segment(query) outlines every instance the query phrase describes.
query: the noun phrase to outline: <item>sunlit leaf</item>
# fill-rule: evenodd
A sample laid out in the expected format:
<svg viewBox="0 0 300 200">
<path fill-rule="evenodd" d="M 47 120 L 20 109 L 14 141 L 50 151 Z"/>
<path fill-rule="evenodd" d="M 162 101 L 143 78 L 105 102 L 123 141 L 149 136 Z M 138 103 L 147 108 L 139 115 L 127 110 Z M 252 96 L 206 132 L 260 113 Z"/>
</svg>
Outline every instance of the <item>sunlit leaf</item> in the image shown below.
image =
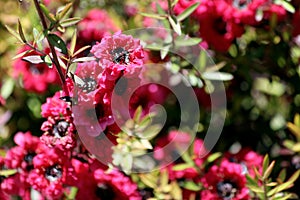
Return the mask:
<svg viewBox="0 0 300 200">
<path fill-rule="evenodd" d="M 51 23 L 55 23 L 56 21 L 56 20 L 53 14 L 51 13 L 50 12 L 47 7 L 43 4 L 39 3 L 41 4 L 39 4 L 41 9 L 46 17 L 50 20 Z"/>
<path fill-rule="evenodd" d="M 31 56 L 27 56 L 22 58 L 22 60 L 29 62 L 33 64 L 45 63 L 44 62 L 44 60 L 40 57 L 42 56 L 37 55 L 33 55 Z"/>
<path fill-rule="evenodd" d="M 200 38 L 192 38 L 186 37 L 182 38 L 182 37 L 180 38 L 176 38 L 175 43 L 175 45 L 179 47 L 184 46 L 193 46 L 198 44 L 203 40 Z"/>
<path fill-rule="evenodd" d="M 193 13 L 197 8 L 200 4 L 199 2 L 192 4 L 191 6 L 186 9 L 180 14 L 176 17 L 178 21 L 182 21 Z"/>
<path fill-rule="evenodd" d="M 185 181 L 179 185 L 181 185 L 181 187 L 182 187 L 189 190 L 194 191 L 200 191 L 202 187 L 201 186 L 201 185 L 192 181 Z"/>
<path fill-rule="evenodd" d="M 202 75 L 203 79 L 209 80 L 224 81 L 228 81 L 233 79 L 233 75 L 228 73 L 222 72 L 203 72 Z"/>
<path fill-rule="evenodd" d="M 10 26 L 5 25 L 6 28 L 9 32 L 11 34 L 18 40 L 22 43 L 23 43 L 23 41 L 20 36 L 16 31 L 9 27 Z"/>
<path fill-rule="evenodd" d="M 168 16 L 168 19 L 174 31 L 180 36 L 182 34 L 181 27 L 179 23 L 174 21 L 174 19 L 170 16 Z"/>
<path fill-rule="evenodd" d="M 94 57 L 82 57 L 80 58 L 75 59 L 71 62 L 77 63 L 82 62 L 87 62 L 94 61 L 97 59 Z"/>
<path fill-rule="evenodd" d="M 73 56 L 75 50 L 77 39 L 77 30 L 75 29 L 71 39 L 70 46 L 70 50 L 69 48 L 70 52 L 70 55 Z"/>
<path fill-rule="evenodd" d="M 299 127 L 294 124 L 290 122 L 287 123 L 287 128 L 298 138 L 300 138 L 300 127 Z"/>
<path fill-rule="evenodd" d="M 13 175 L 17 173 L 17 170 L 15 169 L 9 169 L 7 170 L 0 170 L 0 176 L 4 176 L 7 177 Z"/>
<path fill-rule="evenodd" d="M 72 7 L 73 3 L 68 3 L 68 4 L 61 8 L 57 10 L 56 16 L 58 20 L 62 19 Z"/>
<path fill-rule="evenodd" d="M 158 19 L 163 20 L 161 19 L 166 19 L 166 16 L 165 16 L 158 14 L 152 13 L 148 13 L 140 12 L 141 15 L 145 17 L 150 17 L 151 18 Z"/>
<path fill-rule="evenodd" d="M 73 26 L 74 25 L 78 23 L 81 19 L 82 18 L 76 17 L 72 18 L 65 19 L 60 21 L 60 26 L 65 27 Z"/>
<path fill-rule="evenodd" d="M 15 82 L 14 81 L 12 78 L 9 78 L 7 79 L 3 82 L 1 83 L 3 84 L 1 88 L 1 96 L 5 99 L 6 99 L 12 94 Z"/>
</svg>

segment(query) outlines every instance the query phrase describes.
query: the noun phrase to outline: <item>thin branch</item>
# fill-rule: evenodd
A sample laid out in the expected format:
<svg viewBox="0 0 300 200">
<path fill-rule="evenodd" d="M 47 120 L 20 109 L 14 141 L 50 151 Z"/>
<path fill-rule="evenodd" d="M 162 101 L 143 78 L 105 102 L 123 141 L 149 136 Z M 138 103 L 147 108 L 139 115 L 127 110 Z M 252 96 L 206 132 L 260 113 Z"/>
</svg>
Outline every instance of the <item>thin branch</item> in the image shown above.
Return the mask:
<svg viewBox="0 0 300 200">
<path fill-rule="evenodd" d="M 53 58 L 53 61 L 59 75 L 62 85 L 64 91 L 67 96 L 69 96 L 69 92 L 67 88 L 66 89 L 65 79 L 64 75 L 60 67 L 60 66 L 56 52 L 54 47 L 49 41 L 48 35 L 46 33 L 46 36 L 45 36 L 49 45 Z M 44 31 L 48 31 L 47 24 L 44 16 L 40 6 L 38 0 L 33 0 L 37 11 L 39 16 L 40 17 L 43 28 Z"/>
</svg>

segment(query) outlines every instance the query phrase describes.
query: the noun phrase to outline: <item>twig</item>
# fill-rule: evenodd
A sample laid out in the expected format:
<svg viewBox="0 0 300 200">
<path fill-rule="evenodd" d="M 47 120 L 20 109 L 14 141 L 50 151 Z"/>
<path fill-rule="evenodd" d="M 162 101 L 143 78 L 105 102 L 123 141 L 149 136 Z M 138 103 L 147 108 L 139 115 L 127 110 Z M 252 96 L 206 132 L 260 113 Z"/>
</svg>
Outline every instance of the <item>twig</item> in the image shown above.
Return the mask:
<svg viewBox="0 0 300 200">
<path fill-rule="evenodd" d="M 69 92 L 66 86 L 65 81 L 66 83 L 64 75 L 60 67 L 60 66 L 56 52 L 54 46 L 53 47 L 49 41 L 48 35 L 46 33 L 46 36 L 45 36 L 49 45 L 53 58 L 53 60 L 52 60 L 55 66 L 60 78 L 62 84 L 62 88 L 66 95 L 69 96 Z M 39 16 L 40 17 L 44 32 L 48 30 L 46 21 L 40 6 L 38 0 L 33 0 L 37 11 Z"/>
</svg>

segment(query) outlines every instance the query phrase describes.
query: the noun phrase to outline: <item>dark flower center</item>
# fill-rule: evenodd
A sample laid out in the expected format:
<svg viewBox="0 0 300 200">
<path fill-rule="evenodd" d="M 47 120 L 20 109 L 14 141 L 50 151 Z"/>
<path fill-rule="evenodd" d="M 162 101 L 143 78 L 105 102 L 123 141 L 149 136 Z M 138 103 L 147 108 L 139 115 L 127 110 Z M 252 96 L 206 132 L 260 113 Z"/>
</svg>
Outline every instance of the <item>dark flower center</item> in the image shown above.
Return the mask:
<svg viewBox="0 0 300 200">
<path fill-rule="evenodd" d="M 112 50 L 110 54 L 111 54 L 113 62 L 117 64 L 129 64 L 130 61 L 129 56 L 129 52 L 123 48 L 121 47 L 117 47 L 116 49 Z"/>
<path fill-rule="evenodd" d="M 40 75 L 44 73 L 44 70 L 36 65 L 34 64 L 30 64 L 29 66 L 29 70 L 32 74 L 36 75 Z"/>
<path fill-rule="evenodd" d="M 83 80 L 84 82 L 84 84 L 78 87 L 81 88 L 83 92 L 88 93 L 95 90 L 97 86 L 97 83 L 95 79 L 88 77 Z"/>
<path fill-rule="evenodd" d="M 60 138 L 65 136 L 68 128 L 69 127 L 69 123 L 65 121 L 59 121 L 58 123 L 54 125 L 53 132 L 52 131 L 53 135 L 57 138 Z"/>
<path fill-rule="evenodd" d="M 28 153 L 24 156 L 24 160 L 27 164 L 26 169 L 27 170 L 29 171 L 33 169 L 33 159 L 36 155 L 36 153 L 34 152 L 30 152 Z"/>
<path fill-rule="evenodd" d="M 235 7 L 241 10 L 241 9 L 245 9 L 248 5 L 250 2 L 251 4 L 251 0 L 233 0 L 233 3 L 232 3 L 234 7 Z"/>
<path fill-rule="evenodd" d="M 218 18 L 214 21 L 213 26 L 217 32 L 218 33 L 221 35 L 225 35 L 227 32 L 226 28 L 226 24 L 222 18 L 220 17 Z"/>
<path fill-rule="evenodd" d="M 228 200 L 234 197 L 237 191 L 237 189 L 234 184 L 229 181 L 222 181 L 224 182 L 219 182 L 217 185 L 217 189 L 218 195 L 224 199 L 224 200 Z"/>
<path fill-rule="evenodd" d="M 96 196 L 100 198 L 101 199 L 109 200 L 113 200 L 115 196 L 115 194 L 112 188 L 110 187 L 106 184 L 101 183 L 97 185 L 96 194 Z"/>
<path fill-rule="evenodd" d="M 53 165 L 53 166 L 46 168 L 45 175 L 47 179 L 51 182 L 55 181 L 62 177 L 62 170 L 60 166 L 58 165 Z"/>
</svg>

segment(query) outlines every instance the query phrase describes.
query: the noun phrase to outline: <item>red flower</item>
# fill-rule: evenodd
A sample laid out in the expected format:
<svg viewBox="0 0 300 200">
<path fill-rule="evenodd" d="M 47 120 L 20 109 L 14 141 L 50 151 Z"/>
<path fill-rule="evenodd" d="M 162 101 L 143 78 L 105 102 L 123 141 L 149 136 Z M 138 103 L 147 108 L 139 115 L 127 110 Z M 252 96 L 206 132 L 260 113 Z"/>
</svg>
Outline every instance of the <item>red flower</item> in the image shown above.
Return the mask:
<svg viewBox="0 0 300 200">
<path fill-rule="evenodd" d="M 21 57 L 14 62 L 13 67 L 13 75 L 16 79 L 19 76 L 21 76 L 22 82 L 24 89 L 31 92 L 42 93 L 46 92 L 49 85 L 52 84 L 58 83 L 59 79 L 56 71 L 54 67 L 50 68 L 45 64 L 44 63 L 38 64 L 33 64 L 23 60 L 22 59 Z M 42 55 L 37 52 L 33 51 L 24 56 L 40 56 Z M 30 49 L 29 47 L 25 46 L 17 53 L 20 53 Z"/>
<path fill-rule="evenodd" d="M 64 185 L 68 185 L 70 180 L 72 176 L 72 169 L 69 161 L 67 156 L 62 152 L 57 149 L 49 149 L 49 151 L 45 152 L 34 157 L 33 162 L 34 168 L 29 175 L 28 180 L 32 187 L 33 188 L 41 193 L 45 197 L 48 199 L 60 199 L 63 194 L 64 190 Z"/>
<path fill-rule="evenodd" d="M 246 187 L 246 178 L 243 174 L 241 165 L 236 163 L 232 163 L 224 159 L 220 166 L 215 165 L 211 167 L 201 180 L 201 182 L 205 188 L 201 193 L 201 200 L 223 200 L 225 199 L 229 200 L 243 200 L 250 199 L 249 191 Z"/>
<path fill-rule="evenodd" d="M 110 17 L 106 12 L 106 11 L 98 9 L 91 9 L 87 14 L 80 22 L 78 25 L 79 32 L 78 35 L 79 39 L 78 41 L 82 43 L 82 42 L 86 44 L 91 44 L 96 41 L 100 41 L 103 37 L 119 30 L 113 21 Z"/>
<path fill-rule="evenodd" d="M 71 110 L 70 104 L 60 99 L 62 96 L 60 92 L 58 92 L 51 98 L 47 98 L 47 102 L 42 105 L 42 116 L 47 117 L 47 121 L 43 123 L 41 128 L 44 132 L 40 139 L 47 145 L 51 147 L 58 147 L 63 150 L 70 150 L 76 146 L 76 131 Z"/>
<path fill-rule="evenodd" d="M 141 68 L 143 64 L 143 50 L 139 40 L 133 38 L 132 36 L 123 34 L 121 32 L 117 32 L 112 36 L 107 36 L 102 39 L 101 42 L 93 46 L 91 51 L 95 56 L 95 57 L 99 59 L 99 64 L 103 69 L 110 68 L 111 71 L 108 73 L 112 76 L 107 78 L 111 80 L 113 79 L 115 80 L 123 73 L 134 73 L 135 68 Z"/>
<path fill-rule="evenodd" d="M 261 171 L 262 169 L 263 156 L 258 154 L 250 149 L 251 148 L 242 148 L 238 153 L 234 154 L 229 153 L 225 153 L 225 158 L 229 160 L 231 162 L 237 163 L 242 165 L 244 172 L 244 173 L 248 173 L 253 176 L 255 175 L 254 172 L 253 167 L 259 168 L 258 169 L 258 171 Z"/>
<path fill-rule="evenodd" d="M 29 132 L 24 133 L 20 132 L 15 135 L 14 140 L 17 145 L 17 146 L 10 149 L 7 153 L 5 159 L 5 163 L 8 168 L 15 169 L 21 169 L 23 173 L 24 172 L 29 172 L 33 167 L 33 158 L 38 154 L 44 151 L 45 151 L 46 147 L 43 145 L 38 137 L 32 136 L 30 132 Z"/>
</svg>

